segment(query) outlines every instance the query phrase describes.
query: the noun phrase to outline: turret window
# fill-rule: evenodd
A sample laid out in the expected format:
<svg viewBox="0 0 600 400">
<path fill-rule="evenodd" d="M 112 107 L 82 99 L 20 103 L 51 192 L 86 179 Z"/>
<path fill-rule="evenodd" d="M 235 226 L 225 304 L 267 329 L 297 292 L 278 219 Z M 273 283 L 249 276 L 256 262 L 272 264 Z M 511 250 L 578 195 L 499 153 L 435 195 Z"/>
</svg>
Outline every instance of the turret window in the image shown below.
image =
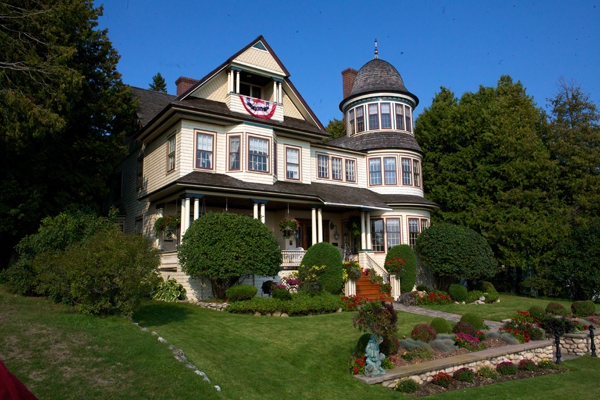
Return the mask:
<svg viewBox="0 0 600 400">
<path fill-rule="evenodd" d="M 376 104 L 370 104 L 368 108 L 369 112 L 369 129 L 372 130 L 379 129 L 378 105 Z"/>
<path fill-rule="evenodd" d="M 364 110 L 363 106 L 361 106 L 356 108 L 356 116 L 357 132 L 361 132 L 365 130 L 364 127 Z"/>
<path fill-rule="evenodd" d="M 388 185 L 396 185 L 396 159 L 395 157 L 391 158 L 392 157 L 388 158 L 384 158 L 384 174 L 385 184 Z"/>
<path fill-rule="evenodd" d="M 411 111 L 409 107 L 407 106 L 405 106 L 405 110 L 406 126 L 406 130 L 409 132 L 413 131 L 412 130 L 411 115 Z"/>
<path fill-rule="evenodd" d="M 382 103 L 381 106 L 381 128 L 384 129 L 391 129 L 391 115 L 390 104 L 388 103 Z"/>
<path fill-rule="evenodd" d="M 412 176 L 411 165 L 411 159 L 406 158 L 402 158 L 402 167 L 403 185 L 411 185 Z"/>
<path fill-rule="evenodd" d="M 413 160 L 414 181 L 414 186 L 420 186 L 420 174 L 419 161 L 417 160 Z"/>
<path fill-rule="evenodd" d="M 382 181 L 381 180 L 381 159 L 379 158 L 369 159 L 370 182 L 370 185 L 381 185 Z"/>
<path fill-rule="evenodd" d="M 349 113 L 349 128 L 350 135 L 353 135 L 355 133 L 354 128 L 355 123 L 354 116 L 354 110 L 350 110 Z"/>
<path fill-rule="evenodd" d="M 401 130 L 405 129 L 404 128 L 404 116 L 403 105 L 396 104 L 396 129 Z"/>
</svg>

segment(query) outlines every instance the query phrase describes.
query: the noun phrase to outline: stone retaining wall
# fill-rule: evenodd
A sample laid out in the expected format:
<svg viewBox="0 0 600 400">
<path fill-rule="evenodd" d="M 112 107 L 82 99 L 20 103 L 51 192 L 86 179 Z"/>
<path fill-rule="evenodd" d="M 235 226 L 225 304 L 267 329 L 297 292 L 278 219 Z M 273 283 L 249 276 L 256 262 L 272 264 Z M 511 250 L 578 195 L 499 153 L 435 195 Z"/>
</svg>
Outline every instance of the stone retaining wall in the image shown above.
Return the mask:
<svg viewBox="0 0 600 400">
<path fill-rule="evenodd" d="M 591 340 L 588 333 L 583 333 L 579 334 L 565 334 L 561 336 L 561 352 L 564 354 L 574 354 L 578 356 L 582 356 L 586 354 L 591 354 Z M 595 335 L 594 340 L 597 352 L 600 349 L 600 338 Z"/>
</svg>

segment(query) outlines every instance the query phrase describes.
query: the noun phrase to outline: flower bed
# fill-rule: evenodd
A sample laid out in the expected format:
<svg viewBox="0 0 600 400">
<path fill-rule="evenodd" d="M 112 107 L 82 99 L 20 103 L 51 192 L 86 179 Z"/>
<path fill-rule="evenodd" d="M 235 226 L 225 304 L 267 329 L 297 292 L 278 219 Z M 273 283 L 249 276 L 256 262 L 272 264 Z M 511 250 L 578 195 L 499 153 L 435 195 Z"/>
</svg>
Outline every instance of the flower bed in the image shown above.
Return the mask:
<svg viewBox="0 0 600 400">
<path fill-rule="evenodd" d="M 415 302 L 419 305 L 440 305 L 451 304 L 455 301 L 451 299 L 450 296 L 435 292 L 430 293 L 425 296 L 421 296 L 420 292 L 415 293 L 415 297 L 418 297 Z"/>
</svg>

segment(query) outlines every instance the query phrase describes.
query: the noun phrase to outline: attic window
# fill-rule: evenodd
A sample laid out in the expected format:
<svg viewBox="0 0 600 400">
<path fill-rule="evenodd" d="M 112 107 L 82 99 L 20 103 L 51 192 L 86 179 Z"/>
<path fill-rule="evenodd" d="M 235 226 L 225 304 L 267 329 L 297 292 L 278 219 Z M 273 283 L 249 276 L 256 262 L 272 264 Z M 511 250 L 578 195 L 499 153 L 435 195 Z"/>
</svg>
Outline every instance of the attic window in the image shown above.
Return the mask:
<svg viewBox="0 0 600 400">
<path fill-rule="evenodd" d="M 265 51 L 267 51 L 266 47 L 262 44 L 263 43 L 259 41 L 259 42 L 256 43 L 251 47 L 255 48 Z"/>
</svg>

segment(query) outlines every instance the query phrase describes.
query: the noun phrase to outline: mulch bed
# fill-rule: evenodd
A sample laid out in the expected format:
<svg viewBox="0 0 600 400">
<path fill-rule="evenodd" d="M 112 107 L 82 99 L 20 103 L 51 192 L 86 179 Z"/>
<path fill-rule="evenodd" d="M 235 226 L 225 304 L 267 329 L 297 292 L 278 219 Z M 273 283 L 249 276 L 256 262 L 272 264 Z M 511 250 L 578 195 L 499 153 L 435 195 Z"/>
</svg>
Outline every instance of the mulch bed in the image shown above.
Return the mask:
<svg viewBox="0 0 600 400">
<path fill-rule="evenodd" d="M 427 383 L 421 386 L 420 390 L 414 393 L 406 395 L 417 397 L 425 397 L 450 391 L 468 389 L 470 388 L 486 386 L 492 384 L 515 380 L 524 379 L 545 375 L 569 372 L 569 370 L 563 369 L 539 369 L 536 371 L 520 371 L 515 375 L 506 375 L 498 374 L 498 379 L 496 380 L 476 376 L 473 383 L 458 381 L 454 381 L 454 384 L 447 389 L 432 383 Z"/>
</svg>

